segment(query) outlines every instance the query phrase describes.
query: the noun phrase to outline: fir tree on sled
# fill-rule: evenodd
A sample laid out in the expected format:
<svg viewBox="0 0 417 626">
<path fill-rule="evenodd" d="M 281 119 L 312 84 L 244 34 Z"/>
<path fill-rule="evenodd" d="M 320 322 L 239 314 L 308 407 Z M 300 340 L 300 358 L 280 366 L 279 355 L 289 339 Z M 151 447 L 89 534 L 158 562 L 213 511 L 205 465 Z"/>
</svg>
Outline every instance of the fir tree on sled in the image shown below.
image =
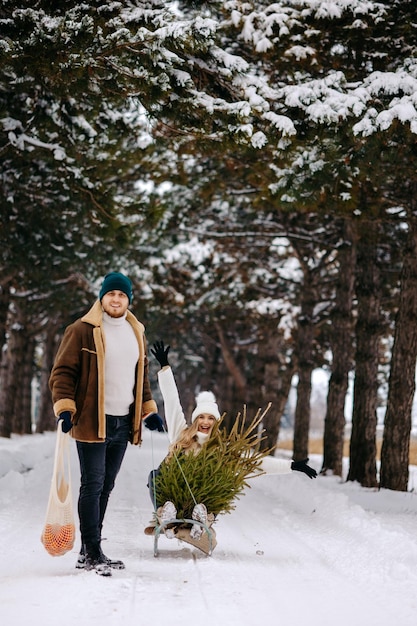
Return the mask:
<svg viewBox="0 0 417 626">
<path fill-rule="evenodd" d="M 248 480 L 261 472 L 260 467 L 262 460 L 269 452 L 255 449 L 259 443 L 258 426 L 262 420 L 264 414 L 256 416 L 249 426 L 245 427 L 245 414 L 239 414 L 229 435 L 221 426 L 221 422 L 215 424 L 209 440 L 196 455 L 182 451 L 171 456 L 162 463 L 155 477 L 154 487 L 160 501 L 164 501 L 164 505 L 156 509 L 156 522 L 163 525 L 165 535 L 183 540 L 210 554 L 216 545 L 216 535 L 212 526 L 219 514 L 229 513 L 235 509 L 236 501 L 249 485 Z"/>
<path fill-rule="evenodd" d="M 164 402 L 167 431 L 171 443 L 168 455 L 158 468 L 150 472 L 148 484 L 154 508 L 154 521 L 145 529 L 145 533 L 155 535 L 155 556 L 157 552 L 157 541 L 161 533 L 170 538 L 176 537 L 197 547 L 210 555 L 216 544 L 216 535 L 212 526 L 219 514 L 230 513 L 236 507 L 236 501 L 249 485 L 248 480 L 262 473 L 262 461 L 272 450 L 260 450 L 259 427 L 267 410 L 262 413 L 260 408 L 248 426 L 246 411 L 238 415 L 230 433 L 220 426 L 222 419 L 212 392 L 203 392 L 198 395 L 190 427 L 186 423 L 174 377 L 168 362 L 169 345 L 166 349 L 162 341 L 153 345 L 152 352 L 161 365 L 158 378 Z M 279 474 L 295 470 L 303 471 L 313 479 L 317 473 L 303 461 L 297 463 L 284 460 L 280 464 Z M 165 430 L 162 423 L 155 423 L 155 429 Z"/>
</svg>

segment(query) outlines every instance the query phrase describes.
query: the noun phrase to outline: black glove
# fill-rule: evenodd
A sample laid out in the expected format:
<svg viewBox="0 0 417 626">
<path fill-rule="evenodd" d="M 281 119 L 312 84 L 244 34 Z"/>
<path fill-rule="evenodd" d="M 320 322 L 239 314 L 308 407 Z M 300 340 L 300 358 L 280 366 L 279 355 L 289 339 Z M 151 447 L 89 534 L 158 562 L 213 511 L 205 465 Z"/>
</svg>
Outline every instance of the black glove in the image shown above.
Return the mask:
<svg viewBox="0 0 417 626">
<path fill-rule="evenodd" d="M 63 411 L 59 416 L 57 420 L 57 425 L 60 421 L 61 422 L 62 428 L 62 432 L 67 433 L 72 429 L 73 425 L 71 417 L 71 413 L 68 411 Z"/>
<path fill-rule="evenodd" d="M 291 465 L 291 469 L 295 471 L 300 471 L 304 473 L 311 479 L 315 478 L 317 477 L 317 473 L 315 469 L 311 468 L 307 463 L 309 459 L 307 457 L 306 459 L 299 461 L 293 461 Z"/>
<path fill-rule="evenodd" d="M 158 361 L 161 367 L 167 366 L 169 365 L 168 358 L 168 353 L 170 349 L 170 346 L 164 347 L 164 341 L 158 341 L 153 344 L 153 348 L 151 352 L 155 357 Z"/>
<path fill-rule="evenodd" d="M 150 430 L 158 430 L 158 432 L 162 432 L 165 430 L 163 422 L 161 418 L 157 413 L 153 413 L 144 419 L 144 423 L 146 427 Z"/>
</svg>

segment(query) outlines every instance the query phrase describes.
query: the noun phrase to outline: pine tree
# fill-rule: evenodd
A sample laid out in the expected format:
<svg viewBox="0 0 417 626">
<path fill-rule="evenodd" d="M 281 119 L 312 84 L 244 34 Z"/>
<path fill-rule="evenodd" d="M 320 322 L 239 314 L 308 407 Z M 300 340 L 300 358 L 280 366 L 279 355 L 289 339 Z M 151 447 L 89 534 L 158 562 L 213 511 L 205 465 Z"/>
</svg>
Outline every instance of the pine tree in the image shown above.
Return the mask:
<svg viewBox="0 0 417 626">
<path fill-rule="evenodd" d="M 218 514 L 231 512 L 235 507 L 235 500 L 241 496 L 245 488 L 250 486 L 248 481 L 261 473 L 261 461 L 272 451 L 259 449 L 260 438 L 258 428 L 265 414 L 259 411 L 250 424 L 246 425 L 246 411 L 238 415 L 229 434 L 225 428 L 221 428 L 221 423 L 216 423 L 209 440 L 197 454 L 180 452 L 162 463 L 160 473 L 156 479 L 155 484 L 159 499 L 164 502 L 170 500 L 175 504 L 179 518 L 191 519 L 192 510 L 196 503 L 204 503 L 209 513 Z"/>
</svg>

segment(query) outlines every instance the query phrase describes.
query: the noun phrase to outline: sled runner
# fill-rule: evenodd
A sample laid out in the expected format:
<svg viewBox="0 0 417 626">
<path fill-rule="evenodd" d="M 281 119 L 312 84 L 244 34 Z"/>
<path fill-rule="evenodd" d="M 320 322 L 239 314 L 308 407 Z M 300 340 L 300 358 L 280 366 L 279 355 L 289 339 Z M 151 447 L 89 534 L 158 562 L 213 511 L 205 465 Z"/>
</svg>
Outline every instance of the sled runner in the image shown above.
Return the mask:
<svg viewBox="0 0 417 626">
<path fill-rule="evenodd" d="M 215 530 L 211 527 L 211 523 L 207 525 L 196 520 L 190 519 L 174 519 L 163 522 L 159 522 L 156 518 L 155 525 L 150 525 L 144 529 L 145 534 L 154 536 L 154 556 L 158 557 L 158 542 L 161 534 L 165 534 L 168 538 L 176 538 L 197 548 L 210 557 L 217 544 Z M 193 538 L 191 531 L 194 526 L 199 526 L 203 531 L 199 538 Z"/>
</svg>

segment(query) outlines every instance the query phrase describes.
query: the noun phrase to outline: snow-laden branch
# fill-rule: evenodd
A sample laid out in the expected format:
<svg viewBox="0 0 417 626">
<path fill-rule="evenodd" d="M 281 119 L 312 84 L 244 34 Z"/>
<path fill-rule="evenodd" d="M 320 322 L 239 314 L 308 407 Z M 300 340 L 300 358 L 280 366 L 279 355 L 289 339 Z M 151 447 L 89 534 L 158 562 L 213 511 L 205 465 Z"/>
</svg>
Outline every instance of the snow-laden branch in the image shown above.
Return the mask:
<svg viewBox="0 0 417 626">
<path fill-rule="evenodd" d="M 353 128 L 354 133 L 367 136 L 380 130 L 384 131 L 390 128 L 391 124 L 396 120 L 404 124 L 409 123 L 411 132 L 417 133 L 417 64 L 413 60 L 408 66 L 401 68 L 396 72 L 374 72 L 364 81 L 363 90 L 371 104 L 376 98 L 381 99 L 387 96 L 394 96 L 383 110 L 379 110 L 374 106 L 370 107 L 361 121 L 356 124 Z"/>
<path fill-rule="evenodd" d="M 41 148 L 52 152 L 55 160 L 62 161 L 66 159 L 66 152 L 64 148 L 58 144 L 54 143 L 45 142 L 24 132 L 14 132 L 20 128 L 22 128 L 20 122 L 17 121 L 10 118 L 2 118 L 1 122 L 5 131 L 8 132 L 8 138 L 11 145 L 22 151 L 26 149 L 30 151 L 36 148 Z"/>
</svg>

